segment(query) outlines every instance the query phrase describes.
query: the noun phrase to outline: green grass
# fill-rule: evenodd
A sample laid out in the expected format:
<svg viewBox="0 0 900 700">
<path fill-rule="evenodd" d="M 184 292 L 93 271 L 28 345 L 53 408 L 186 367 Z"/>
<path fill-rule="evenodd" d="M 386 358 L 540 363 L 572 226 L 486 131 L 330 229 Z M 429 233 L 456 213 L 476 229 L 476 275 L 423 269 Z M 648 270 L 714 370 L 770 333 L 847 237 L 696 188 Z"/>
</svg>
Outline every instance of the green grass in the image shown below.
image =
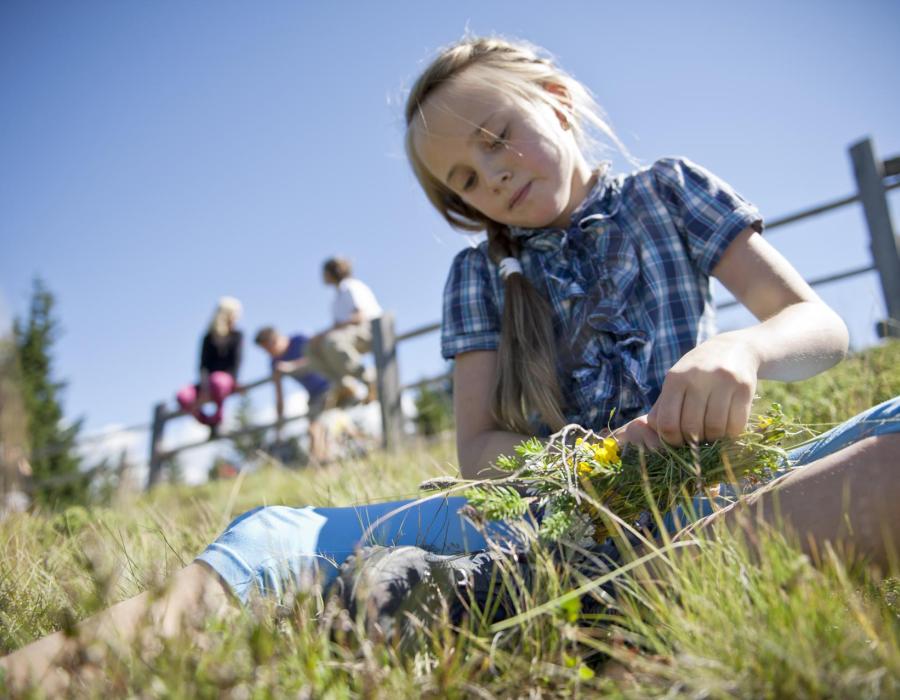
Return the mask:
<svg viewBox="0 0 900 700">
<path fill-rule="evenodd" d="M 253 609 L 233 619 L 208 621 L 176 639 L 164 642 L 145 634 L 136 650 L 89 648 L 83 658 L 102 659 L 103 674 L 73 684 L 72 696 L 211 697 L 582 697 L 602 693 L 615 697 L 900 697 L 900 585 L 895 578 L 877 582 L 862 567 L 850 567 L 831 555 L 817 568 L 787 542 L 772 533 L 756 561 L 739 542 L 724 535 L 676 558 L 660 552 L 651 572 L 640 568 L 619 576 L 620 594 L 614 606 L 598 613 L 576 603 L 553 602 L 587 581 L 571 570 L 554 565 L 549 552 L 536 552 L 532 585 L 519 587 L 515 568 L 503 568 L 498 580 L 527 619 L 499 631 L 473 615 L 463 630 L 451 630 L 437 606 L 412 655 L 368 637 L 364 623 L 307 595 L 287 610 Z M 158 588 L 171 573 L 190 561 L 235 515 L 261 503 L 337 505 L 412 497 L 421 479 L 455 472 L 451 436 L 434 442 L 321 470 L 292 471 L 273 466 L 239 480 L 191 488 L 163 486 L 148 495 L 134 496 L 106 508 L 71 509 L 61 516 L 37 512 L 0 521 L 0 654 L 149 588 Z M 900 392 L 900 342 L 867 351 L 820 377 L 792 385 L 762 384 L 760 404 L 777 399 L 793 419 L 827 426 Z M 541 615 L 526 616 L 548 602 Z"/>
</svg>

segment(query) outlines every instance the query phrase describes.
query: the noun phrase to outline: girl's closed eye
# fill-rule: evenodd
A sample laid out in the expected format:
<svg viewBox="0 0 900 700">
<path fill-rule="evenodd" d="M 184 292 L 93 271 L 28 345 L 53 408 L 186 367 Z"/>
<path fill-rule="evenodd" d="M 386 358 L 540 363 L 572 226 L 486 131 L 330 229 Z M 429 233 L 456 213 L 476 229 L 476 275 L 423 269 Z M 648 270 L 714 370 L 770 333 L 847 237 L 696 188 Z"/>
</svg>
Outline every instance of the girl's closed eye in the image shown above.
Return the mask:
<svg viewBox="0 0 900 700">
<path fill-rule="evenodd" d="M 488 144 L 489 150 L 494 151 L 498 150 L 502 147 L 504 147 L 508 144 L 509 132 L 509 127 L 506 125 L 499 135 L 491 135 L 492 137 Z"/>
<path fill-rule="evenodd" d="M 485 138 L 485 148 L 492 153 L 508 146 L 510 129 L 508 124 L 498 135 L 488 130 L 483 131 Z M 461 191 L 466 192 L 471 191 L 477 183 L 477 177 L 474 172 L 470 172 L 464 179 L 461 187 Z"/>
</svg>

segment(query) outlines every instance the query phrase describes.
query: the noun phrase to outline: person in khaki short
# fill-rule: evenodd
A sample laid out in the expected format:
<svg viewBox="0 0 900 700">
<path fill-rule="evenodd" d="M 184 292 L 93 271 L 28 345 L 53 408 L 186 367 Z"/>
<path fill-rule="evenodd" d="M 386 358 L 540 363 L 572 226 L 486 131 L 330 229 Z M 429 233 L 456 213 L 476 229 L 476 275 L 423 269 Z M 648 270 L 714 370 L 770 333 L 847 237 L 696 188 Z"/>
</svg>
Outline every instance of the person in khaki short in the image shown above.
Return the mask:
<svg viewBox="0 0 900 700">
<path fill-rule="evenodd" d="M 327 378 L 338 391 L 338 405 L 365 402 L 374 398 L 374 382 L 363 362 L 363 355 L 371 350 L 372 335 L 371 320 L 382 315 L 382 309 L 371 289 L 363 282 L 353 277 L 351 263 L 346 258 L 334 257 L 325 261 L 322 270 L 324 284 L 336 287 L 336 294 L 332 304 L 333 325 L 310 339 L 305 356 L 295 361 L 278 363 L 277 369 L 282 372 L 295 375 L 304 371 L 315 372 Z"/>
</svg>

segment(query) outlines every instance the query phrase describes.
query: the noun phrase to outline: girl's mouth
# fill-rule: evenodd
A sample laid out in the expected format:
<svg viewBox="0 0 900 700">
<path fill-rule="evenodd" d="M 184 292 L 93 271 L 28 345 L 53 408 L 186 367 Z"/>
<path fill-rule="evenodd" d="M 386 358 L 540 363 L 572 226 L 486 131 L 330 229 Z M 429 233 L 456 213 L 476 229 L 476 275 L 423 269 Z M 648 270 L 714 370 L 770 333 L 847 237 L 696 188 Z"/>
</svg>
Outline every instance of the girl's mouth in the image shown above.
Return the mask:
<svg viewBox="0 0 900 700">
<path fill-rule="evenodd" d="M 508 210 L 511 210 L 519 204 L 527 195 L 530 190 L 531 183 L 530 181 L 527 183 L 517 191 L 509 201 L 508 206 Z"/>
</svg>

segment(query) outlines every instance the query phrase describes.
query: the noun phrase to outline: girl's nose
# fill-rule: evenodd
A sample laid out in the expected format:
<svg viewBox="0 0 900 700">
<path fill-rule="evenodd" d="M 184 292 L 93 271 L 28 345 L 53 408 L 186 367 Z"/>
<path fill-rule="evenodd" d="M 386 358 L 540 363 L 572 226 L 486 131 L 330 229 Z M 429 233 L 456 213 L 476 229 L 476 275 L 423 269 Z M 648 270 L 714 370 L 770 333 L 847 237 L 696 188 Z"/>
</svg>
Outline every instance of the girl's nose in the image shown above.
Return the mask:
<svg viewBox="0 0 900 700">
<path fill-rule="evenodd" d="M 509 170 L 503 169 L 499 169 L 491 175 L 490 184 L 492 190 L 496 193 L 500 192 L 504 188 L 511 178 L 511 174 Z"/>
</svg>

